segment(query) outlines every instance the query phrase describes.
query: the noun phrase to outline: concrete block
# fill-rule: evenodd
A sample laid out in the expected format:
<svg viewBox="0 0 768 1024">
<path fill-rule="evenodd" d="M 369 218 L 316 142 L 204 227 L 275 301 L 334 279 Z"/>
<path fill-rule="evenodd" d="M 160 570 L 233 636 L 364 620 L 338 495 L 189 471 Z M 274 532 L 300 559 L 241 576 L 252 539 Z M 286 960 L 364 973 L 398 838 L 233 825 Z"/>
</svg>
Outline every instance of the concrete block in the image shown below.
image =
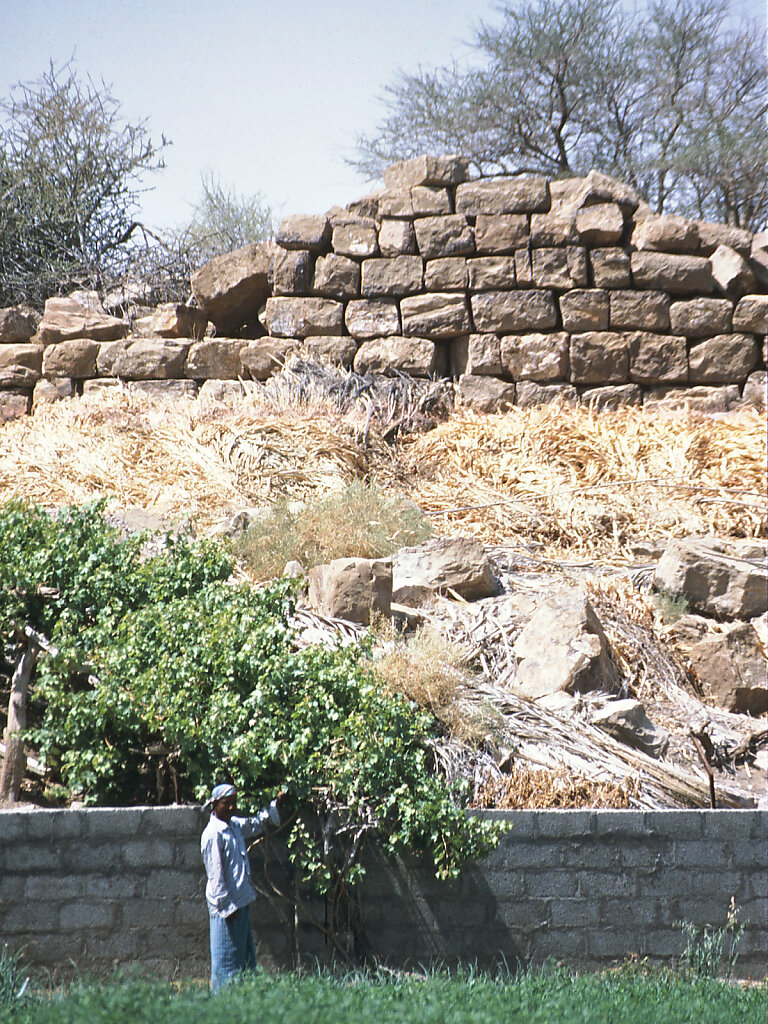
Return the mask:
<svg viewBox="0 0 768 1024">
<path fill-rule="evenodd" d="M 16 840 L 23 840 L 27 834 L 27 827 L 31 814 L 27 812 L 5 811 L 0 811 L 0 841 L 4 846 L 11 843 Z"/>
<path fill-rule="evenodd" d="M 209 813 L 196 806 L 179 806 L 144 808 L 141 822 L 143 835 L 156 836 L 171 835 L 175 844 L 181 842 L 185 834 L 190 835 L 190 841 L 194 840 L 199 852 L 199 836 L 207 823 L 209 817 Z"/>
<path fill-rule="evenodd" d="M 659 811 L 646 811 L 644 815 L 645 829 L 649 837 L 657 834 L 677 839 L 698 838 L 703 834 L 704 823 L 705 819 L 701 811 L 695 810 L 661 810 Z"/>
<path fill-rule="evenodd" d="M 700 840 L 683 840 L 674 844 L 675 855 L 674 860 L 679 865 L 684 865 L 692 870 L 700 867 L 707 868 L 726 868 L 732 866 L 732 845 L 728 843 L 721 843 L 706 837 Z M 765 852 L 763 848 L 761 859 L 764 860 Z"/>
<path fill-rule="evenodd" d="M 663 920 L 664 908 L 672 905 L 669 901 L 658 898 L 646 898 L 640 885 L 638 897 L 632 900 L 630 914 L 632 927 L 636 929 L 655 926 L 661 924 Z M 596 902 L 598 906 L 599 922 L 602 926 L 621 928 L 627 926 L 628 912 L 628 904 L 626 898 L 616 898 L 609 896 L 599 898 Z"/>
<path fill-rule="evenodd" d="M 119 840 L 112 842 L 102 842 L 97 845 L 91 846 L 84 842 L 65 847 L 69 870 L 75 873 L 85 873 L 89 872 L 110 875 L 121 869 L 123 845 Z"/>
<path fill-rule="evenodd" d="M 201 893 L 200 884 L 200 878 L 197 872 L 161 869 L 151 870 L 144 887 L 144 891 L 147 897 L 192 897 Z"/>
<path fill-rule="evenodd" d="M 768 816 L 765 812 L 761 812 L 724 809 L 704 812 L 704 839 L 709 840 L 720 840 L 730 843 L 743 839 L 758 838 L 754 833 L 755 816 L 761 824 L 763 836 L 768 822 Z"/>
<path fill-rule="evenodd" d="M 617 871 L 611 872 L 604 870 L 573 870 L 571 876 L 576 888 L 575 896 L 590 898 L 602 896 L 616 897 L 620 896 L 634 897 L 637 887 L 637 879 L 634 872 L 621 873 Z"/>
<path fill-rule="evenodd" d="M 109 840 L 142 834 L 143 808 L 93 808 L 85 810 L 74 812 L 82 815 L 85 823 L 84 832 L 90 842 L 105 839 Z"/>
<path fill-rule="evenodd" d="M 596 812 L 596 836 L 647 836 L 647 830 L 643 811 L 625 810 L 600 810 Z"/>
<path fill-rule="evenodd" d="M 503 863 L 504 868 L 513 871 L 530 867 L 557 867 L 562 866 L 565 844 L 561 842 L 519 841 L 505 845 Z"/>
<path fill-rule="evenodd" d="M 574 951 L 574 938 L 572 929 L 560 929 L 552 928 L 539 931 L 532 937 L 531 946 L 532 956 L 537 963 L 550 959 L 557 961 L 567 960 L 569 964 L 573 964 L 574 952 L 577 959 L 581 953 L 586 961 L 586 943 L 580 943 L 578 952 Z"/>
<path fill-rule="evenodd" d="M 175 844 L 170 840 L 165 840 L 158 838 L 146 839 L 137 839 L 123 844 L 123 862 L 128 867 L 148 870 L 158 867 L 168 867 L 174 862 Z"/>
<path fill-rule="evenodd" d="M 551 914 L 551 924 L 553 928 L 580 928 L 606 926 L 601 916 L 598 900 L 593 899 L 567 898 L 552 901 Z"/>
<path fill-rule="evenodd" d="M 630 926 L 616 929 L 600 927 L 589 931 L 584 934 L 585 944 L 591 956 L 599 959 L 624 960 L 641 952 L 642 942 L 642 932 L 634 929 Z M 628 908 L 627 918 L 631 922 L 631 915 Z"/>
<path fill-rule="evenodd" d="M 563 870 L 557 872 L 551 871 L 527 872 L 524 878 L 524 884 L 525 894 L 530 897 L 549 897 L 553 899 L 563 897 L 577 897 L 577 885 L 578 879 L 576 873 Z"/>
<path fill-rule="evenodd" d="M 47 903 L 29 904 L 20 901 L 3 908 L 2 923 L 2 936 L 4 941 L 7 936 L 29 933 L 38 935 L 42 933 L 55 933 L 58 929 L 58 920 L 60 904 L 49 901 Z"/>
<path fill-rule="evenodd" d="M 191 926 L 202 929 L 208 929 L 208 922 L 209 916 L 206 903 L 202 895 L 197 898 L 180 898 L 176 906 L 176 921 L 180 927 L 187 926 Z M 200 891 L 202 893 L 202 887 Z"/>
<path fill-rule="evenodd" d="M 674 928 L 651 930 L 644 932 L 641 937 L 639 953 L 644 956 L 661 957 L 666 959 L 679 957 L 684 950 L 686 941 L 682 931 Z"/>
<path fill-rule="evenodd" d="M 539 811 L 529 812 L 535 815 L 535 835 L 544 838 L 564 838 L 577 837 L 594 834 L 595 830 L 596 815 L 602 813 L 590 810 L 555 810 L 553 811 Z"/>
<path fill-rule="evenodd" d="M 29 812 L 28 831 L 30 837 L 50 838 L 55 841 L 78 839 L 83 836 L 85 816 L 81 810 L 66 810 L 43 811 Z"/>
<path fill-rule="evenodd" d="M 122 904 L 119 927 L 123 929 L 162 929 L 173 925 L 177 918 L 175 901 L 172 897 L 166 898 L 151 898 L 141 897 Z"/>
<path fill-rule="evenodd" d="M 79 901 L 62 905 L 59 912 L 59 928 L 65 931 L 98 928 L 111 928 L 114 924 L 117 904 L 109 901 Z"/>
<path fill-rule="evenodd" d="M 536 931 L 550 926 L 552 909 L 558 901 L 545 897 L 532 898 L 528 897 L 516 897 L 498 901 L 496 909 L 497 920 L 509 928 Z"/>
<path fill-rule="evenodd" d="M 7 872 L 19 872 L 28 873 L 32 871 L 58 871 L 61 867 L 61 859 L 57 850 L 50 845 L 39 842 L 31 842 L 21 843 L 15 842 L 9 847 L 0 851 L 3 855 L 3 869 Z"/>
</svg>

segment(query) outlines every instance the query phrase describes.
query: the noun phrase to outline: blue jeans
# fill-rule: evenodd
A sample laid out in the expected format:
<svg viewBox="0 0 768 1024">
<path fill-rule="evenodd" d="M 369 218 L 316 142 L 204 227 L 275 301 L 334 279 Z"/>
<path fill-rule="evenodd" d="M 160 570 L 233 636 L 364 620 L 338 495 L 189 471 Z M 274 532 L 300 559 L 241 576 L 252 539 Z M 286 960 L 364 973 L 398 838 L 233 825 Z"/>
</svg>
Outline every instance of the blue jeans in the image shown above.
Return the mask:
<svg viewBox="0 0 768 1024">
<path fill-rule="evenodd" d="M 254 940 L 250 922 L 250 904 L 225 919 L 210 915 L 210 923 L 211 989 L 214 993 L 230 980 L 245 970 L 253 970 L 257 969 Z"/>
</svg>

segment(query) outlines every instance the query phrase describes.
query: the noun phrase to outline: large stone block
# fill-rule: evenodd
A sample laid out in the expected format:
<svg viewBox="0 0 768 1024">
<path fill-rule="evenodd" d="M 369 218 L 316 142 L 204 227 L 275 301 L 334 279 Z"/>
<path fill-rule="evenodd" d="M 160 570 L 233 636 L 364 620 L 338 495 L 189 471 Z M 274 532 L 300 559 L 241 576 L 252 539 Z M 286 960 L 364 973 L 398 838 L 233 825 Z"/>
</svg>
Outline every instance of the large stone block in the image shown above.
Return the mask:
<svg viewBox="0 0 768 1024">
<path fill-rule="evenodd" d="M 758 363 L 757 347 L 753 336 L 744 334 L 731 334 L 712 337 L 694 345 L 689 352 L 690 384 L 714 384 L 743 383 Z"/>
<path fill-rule="evenodd" d="M 46 348 L 43 359 L 43 375 L 50 378 L 59 376 L 80 379 L 93 377 L 97 375 L 96 362 L 100 347 L 99 343 L 88 339 L 77 339 L 51 345 Z"/>
<path fill-rule="evenodd" d="M 63 399 L 73 397 L 76 393 L 75 382 L 68 378 L 58 377 L 52 380 L 39 380 L 35 386 L 32 397 L 33 409 L 40 405 L 50 404 Z"/>
<path fill-rule="evenodd" d="M 14 366 L 23 366 L 33 371 L 39 376 L 41 375 L 44 350 L 43 345 L 28 343 L 8 344 L 0 346 L 0 370 Z"/>
<path fill-rule="evenodd" d="M 327 247 L 331 232 L 331 226 L 328 219 L 325 215 L 292 215 L 282 221 L 276 233 L 276 242 L 281 248 L 289 250 L 309 250 L 313 252 L 323 252 Z"/>
<path fill-rule="evenodd" d="M 388 190 L 378 195 L 378 218 L 414 218 L 413 203 L 410 188 L 404 191 L 396 190 Z"/>
<path fill-rule="evenodd" d="M 531 252 L 530 248 L 516 249 L 513 257 L 515 257 L 516 279 L 518 288 L 530 288 L 534 285 Z"/>
<path fill-rule="evenodd" d="M 236 379 L 241 376 L 242 370 L 240 356 L 241 350 L 248 345 L 247 340 L 216 338 L 197 342 L 191 345 L 187 354 L 186 373 L 187 378 L 202 380 L 213 379 Z"/>
<path fill-rule="evenodd" d="M 581 401 L 583 405 L 591 406 L 598 410 L 615 410 L 627 406 L 641 406 L 643 401 L 643 391 L 637 384 L 631 384 L 621 385 L 610 385 L 586 389 L 581 394 Z"/>
<path fill-rule="evenodd" d="M 240 401 L 245 397 L 245 389 L 241 381 L 228 379 L 208 379 L 201 382 L 198 393 L 201 404 L 220 405 L 230 405 Z"/>
<path fill-rule="evenodd" d="M 361 293 L 363 297 L 396 297 L 410 295 L 421 290 L 423 281 L 423 264 L 420 256 L 412 255 L 402 255 L 394 257 L 365 259 L 362 264 L 362 276 Z"/>
<path fill-rule="evenodd" d="M 755 234 L 752 240 L 749 258 L 749 265 L 757 280 L 764 289 L 768 286 L 768 229 Z"/>
<path fill-rule="evenodd" d="M 411 336 L 425 336 L 435 338 L 449 338 L 468 333 L 471 328 L 468 309 L 463 295 L 452 293 L 427 293 L 429 294 L 412 296 L 402 299 L 400 306 L 403 334 Z"/>
<path fill-rule="evenodd" d="M 197 398 L 197 385 L 193 380 L 173 379 L 145 379 L 129 381 L 127 385 L 130 392 L 157 401 L 172 403 L 183 399 L 190 400 Z M 84 381 L 84 394 L 88 385 L 93 384 L 106 384 L 107 381 Z"/>
<path fill-rule="evenodd" d="M 710 293 L 714 287 L 711 262 L 703 257 L 647 251 L 632 253 L 630 257 L 632 280 L 635 287 L 645 289 L 656 289 L 676 294 Z"/>
<path fill-rule="evenodd" d="M 529 231 L 528 218 L 521 214 L 495 215 L 481 214 L 477 216 L 474 230 L 476 250 L 479 254 L 496 254 L 509 253 L 529 242 Z"/>
<path fill-rule="evenodd" d="M 198 340 L 204 337 L 208 322 L 208 318 L 205 311 L 197 307 L 175 303 L 165 303 L 158 306 L 153 314 L 148 319 L 146 331 L 142 332 L 152 336 L 167 338 L 193 338 Z"/>
<path fill-rule="evenodd" d="M 738 384 L 718 387 L 697 386 L 680 388 L 666 387 L 645 391 L 642 404 L 650 406 L 659 404 L 670 409 L 684 409 L 702 413 L 725 412 L 735 407 L 740 401 L 740 394 Z"/>
<path fill-rule="evenodd" d="M 473 254 L 475 247 L 473 231 L 463 213 L 443 216 L 418 218 L 414 224 L 419 251 L 425 260 L 448 256 Z"/>
<path fill-rule="evenodd" d="M 764 565 L 757 566 L 733 554 L 727 543 L 713 538 L 670 539 L 655 571 L 654 584 L 657 589 L 687 600 L 692 611 L 720 619 L 751 619 L 763 614 L 768 608 L 768 571 Z"/>
<path fill-rule="evenodd" d="M 669 330 L 670 324 L 670 297 L 662 292 L 648 291 L 618 290 L 609 292 L 609 322 L 612 330 L 639 329 L 657 331 Z"/>
<path fill-rule="evenodd" d="M 303 296 L 308 294 L 311 288 L 313 272 L 311 252 L 305 249 L 299 249 L 291 250 L 275 247 L 271 259 L 269 277 L 273 295 L 292 296 Z"/>
<path fill-rule="evenodd" d="M 559 301 L 563 328 L 567 331 L 579 332 L 601 330 L 607 329 L 609 322 L 609 306 L 608 295 L 605 291 L 598 289 L 575 289 L 561 295 Z"/>
<path fill-rule="evenodd" d="M 360 345 L 354 359 L 354 369 L 360 373 L 368 373 L 393 374 L 397 371 L 418 377 L 430 376 L 437 370 L 438 353 L 434 342 L 425 338 L 391 336 L 365 341 Z"/>
<path fill-rule="evenodd" d="M 530 237 L 531 247 L 552 247 L 577 244 L 580 240 L 576 227 L 576 214 L 574 210 L 568 207 L 553 207 L 550 212 L 541 214 L 533 214 L 531 218 Z"/>
<path fill-rule="evenodd" d="M 436 538 L 418 546 L 400 549 L 393 558 L 392 577 L 392 601 L 407 605 L 424 600 L 432 595 L 453 591 L 467 600 L 473 600 L 494 595 L 498 592 L 498 583 L 483 545 L 479 540 L 466 538 Z"/>
<path fill-rule="evenodd" d="M 577 212 L 575 220 L 576 231 L 579 238 L 584 244 L 591 246 L 610 246 L 620 241 L 624 231 L 624 217 L 620 206 L 614 203 L 601 203 L 582 208 Z"/>
<path fill-rule="evenodd" d="M 529 178 L 503 178 L 487 179 L 460 184 L 456 190 L 456 211 L 471 216 L 484 215 L 499 215 L 524 213 L 545 212 L 550 208 L 550 199 L 548 182 L 544 178 L 531 177 Z"/>
<path fill-rule="evenodd" d="M 644 218 L 636 223 L 632 234 L 631 243 L 634 248 L 640 251 L 646 250 L 670 253 L 695 253 L 699 247 L 699 236 L 696 222 L 677 216 L 654 215 Z"/>
<path fill-rule="evenodd" d="M 304 345 L 309 356 L 324 363 L 348 367 L 352 366 L 357 349 L 357 343 L 350 336 L 321 336 L 305 338 Z"/>
<path fill-rule="evenodd" d="M 247 342 L 239 351 L 240 367 L 239 376 L 248 376 L 255 380 L 265 380 L 281 369 L 289 355 L 296 351 L 298 346 L 295 339 L 287 339 L 275 337 L 264 337 Z"/>
<path fill-rule="evenodd" d="M 333 253 L 317 258 L 314 273 L 313 291 L 318 295 L 339 300 L 353 298 L 359 294 L 361 270 L 360 263 L 352 259 Z"/>
<path fill-rule="evenodd" d="M 97 356 L 97 370 L 100 376 L 120 378 L 130 381 L 163 380 L 183 378 L 187 346 L 166 339 L 141 339 L 133 341 L 127 340 L 102 344 Z"/>
<path fill-rule="evenodd" d="M 718 291 L 738 298 L 755 290 L 755 276 L 747 260 L 735 250 L 726 245 L 720 245 L 709 258 L 712 276 Z"/>
<path fill-rule="evenodd" d="M 601 248 L 592 250 L 589 255 L 594 287 L 612 289 L 628 289 L 631 283 L 630 270 L 630 256 L 621 248 Z"/>
<path fill-rule="evenodd" d="M 482 413 L 491 413 L 508 411 L 515 403 L 515 385 L 492 376 L 480 375 L 475 375 L 467 373 L 459 377 L 456 390 L 458 404 L 463 408 Z"/>
<path fill-rule="evenodd" d="M 467 264 L 469 283 L 469 289 L 478 291 L 513 288 L 516 286 L 515 262 L 514 256 L 502 255 L 495 255 L 468 259 Z"/>
<path fill-rule="evenodd" d="M 500 350 L 500 338 L 494 334 L 471 334 L 455 339 L 451 347 L 451 370 L 455 377 L 462 374 L 498 377 L 503 373 Z"/>
<path fill-rule="evenodd" d="M 32 389 L 40 378 L 39 372 L 17 364 L 2 368 L 0 368 L 0 389 Z"/>
<path fill-rule="evenodd" d="M 743 402 L 765 412 L 768 399 L 767 388 L 768 390 L 768 373 L 764 370 L 752 372 L 744 385 L 742 396 Z"/>
<path fill-rule="evenodd" d="M 702 297 L 690 300 L 672 303 L 670 310 L 670 328 L 673 333 L 692 338 L 698 338 L 731 332 L 733 308 L 730 300 Z"/>
<path fill-rule="evenodd" d="M 700 680 L 718 705 L 733 713 L 750 715 L 757 717 L 768 711 L 768 667 L 765 654 L 760 647 L 756 632 L 750 623 L 742 622 L 727 627 L 724 632 L 708 636 L 693 646 L 689 654 L 690 663 Z"/>
<path fill-rule="evenodd" d="M 378 251 L 378 237 L 374 222 L 359 222 L 334 225 L 332 236 L 332 247 L 335 253 L 346 257 L 362 259 L 376 255 Z"/>
<path fill-rule="evenodd" d="M 24 305 L 19 305 L 0 309 L 0 344 L 16 344 L 28 342 L 36 332 L 41 316 L 29 307 Z"/>
<path fill-rule="evenodd" d="M 569 246 L 565 248 L 547 248 L 533 249 L 531 254 L 534 284 L 540 288 L 552 288 L 564 290 L 585 287 L 588 283 L 588 274 L 586 252 L 582 247 Z"/>
<path fill-rule="evenodd" d="M 322 615 L 368 625 L 375 614 L 389 616 L 392 596 L 392 564 L 390 559 L 371 560 L 362 558 L 343 558 L 312 568 L 309 573 L 309 604 L 312 609 Z"/>
<path fill-rule="evenodd" d="M 634 213 L 640 203 L 640 196 L 634 188 L 599 171 L 591 170 L 581 182 L 574 195 L 569 200 L 576 209 L 607 203 L 615 203 L 627 214 Z"/>
<path fill-rule="evenodd" d="M 332 334 L 337 335 L 342 333 L 343 321 L 343 303 L 331 299 L 311 297 L 307 298 L 272 297 L 267 300 L 266 307 L 265 324 L 270 335 L 289 338 L 302 338 L 312 335 Z"/>
<path fill-rule="evenodd" d="M 629 370 L 629 344 L 627 338 L 622 335 L 611 332 L 588 332 L 572 335 L 570 349 L 570 369 L 572 382 L 584 384 L 619 384 L 627 382 Z"/>
<path fill-rule="evenodd" d="M 19 418 L 28 414 L 31 402 L 30 391 L 25 389 L 9 389 L 5 390 L 0 390 L 0 424 Z"/>
<path fill-rule="evenodd" d="M 35 341 L 44 345 L 54 344 L 64 341 L 83 338 L 99 341 L 109 341 L 124 337 L 128 333 L 129 327 L 128 322 L 108 315 L 104 311 L 71 297 L 51 297 L 46 301 L 43 318 L 39 323 Z"/>
<path fill-rule="evenodd" d="M 740 299 L 733 314 L 732 326 L 734 331 L 750 333 L 764 336 L 768 330 L 768 295 L 759 294 L 746 295 Z"/>
<path fill-rule="evenodd" d="M 416 253 L 416 239 L 413 224 L 410 220 L 390 218 L 386 218 L 381 221 L 379 229 L 378 240 L 379 249 L 382 255 L 386 257 L 414 254 Z"/>
<path fill-rule="evenodd" d="M 523 381 L 516 384 L 516 404 L 521 407 L 532 407 L 552 403 L 561 403 L 574 406 L 579 404 L 579 398 L 576 390 L 571 384 L 541 384 L 531 381 Z"/>
<path fill-rule="evenodd" d="M 563 331 L 548 334 L 536 333 L 520 335 L 506 335 L 501 339 L 500 354 L 504 372 L 514 380 L 530 380 L 540 382 L 550 382 L 567 379 L 569 371 L 569 335 Z"/>
<path fill-rule="evenodd" d="M 740 253 L 745 258 L 749 257 L 752 243 L 752 234 L 747 230 L 724 224 L 701 221 L 696 221 L 699 237 L 699 250 L 702 255 L 709 256 L 721 245 L 726 245 Z"/>
<path fill-rule="evenodd" d="M 273 245 L 269 243 L 259 243 L 246 246 L 213 259 L 191 275 L 191 286 L 195 298 L 221 333 L 236 332 L 243 324 L 255 321 L 259 310 L 269 294 L 269 267 Z"/>
<path fill-rule="evenodd" d="M 465 257 L 445 257 L 428 261 L 425 266 L 424 279 L 424 287 L 430 291 L 442 291 L 465 290 L 468 285 L 468 272 L 467 261 Z"/>
<path fill-rule="evenodd" d="M 543 290 L 521 290 L 514 292 L 484 292 L 471 296 L 471 304 L 475 327 L 478 332 L 516 332 L 532 330 L 546 330 L 556 327 L 558 319 L 557 310 L 552 292 Z"/>
<path fill-rule="evenodd" d="M 347 305 L 345 313 L 345 322 L 347 330 L 352 337 L 360 339 L 366 339 L 385 336 L 398 335 L 401 330 L 400 315 L 397 303 L 381 299 L 362 299 L 350 301 Z"/>
<path fill-rule="evenodd" d="M 679 336 L 670 336 L 646 332 L 636 332 L 630 336 L 630 381 L 647 386 L 660 384 L 685 383 L 688 379 L 688 370 L 686 338 Z"/>
<path fill-rule="evenodd" d="M 383 171 L 384 184 L 390 189 L 410 189 L 416 186 L 445 186 L 456 185 L 466 181 L 468 173 L 468 159 L 458 155 L 423 155 L 418 157 L 391 165 Z"/>
<path fill-rule="evenodd" d="M 441 215 L 453 213 L 451 198 L 447 189 L 420 185 L 411 188 L 411 199 L 414 216 Z"/>
</svg>

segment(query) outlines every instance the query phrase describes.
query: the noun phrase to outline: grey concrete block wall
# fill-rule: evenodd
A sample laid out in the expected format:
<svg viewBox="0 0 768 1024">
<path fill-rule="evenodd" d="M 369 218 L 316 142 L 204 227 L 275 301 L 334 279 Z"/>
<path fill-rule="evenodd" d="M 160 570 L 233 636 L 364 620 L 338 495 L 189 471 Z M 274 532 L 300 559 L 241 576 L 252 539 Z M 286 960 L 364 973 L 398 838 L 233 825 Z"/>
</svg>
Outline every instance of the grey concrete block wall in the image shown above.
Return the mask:
<svg viewBox="0 0 768 1024">
<path fill-rule="evenodd" d="M 469 865 L 457 882 L 437 883 L 426 865 L 408 857 L 388 861 L 372 850 L 362 891 L 363 928 L 371 953 L 389 964 L 473 961 L 483 966 L 543 963 L 550 958 L 579 968 L 595 968 L 636 956 L 664 962 L 675 961 L 685 945 L 679 922 L 723 926 L 732 897 L 746 926 L 736 971 L 743 976 L 765 977 L 768 858 L 765 811 L 583 811 L 479 812 L 504 819 L 511 827 L 498 850 L 484 862 Z M 147 970 L 202 978 L 207 972 L 207 919 L 198 839 L 206 818 L 194 807 L 0 812 L 0 943 L 23 949 L 28 960 L 62 974 L 91 969 L 104 974 L 119 964 L 139 963 Z M 251 911 L 262 962 L 275 968 L 331 955 L 323 935 L 274 892 L 293 894 L 294 881 L 279 838 L 273 838 L 253 856 L 254 878 L 262 895 Z M 304 907 L 322 923 L 325 906 L 303 893 Z"/>
</svg>

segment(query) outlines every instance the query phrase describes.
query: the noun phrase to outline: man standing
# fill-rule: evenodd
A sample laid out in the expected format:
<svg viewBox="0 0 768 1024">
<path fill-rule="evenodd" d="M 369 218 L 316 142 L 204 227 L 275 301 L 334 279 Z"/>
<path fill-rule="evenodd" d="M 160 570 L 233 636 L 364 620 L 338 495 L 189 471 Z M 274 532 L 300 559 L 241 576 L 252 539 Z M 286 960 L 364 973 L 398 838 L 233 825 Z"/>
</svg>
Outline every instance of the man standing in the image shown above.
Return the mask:
<svg viewBox="0 0 768 1024">
<path fill-rule="evenodd" d="M 285 794 L 281 791 L 267 808 L 253 816 L 237 817 L 237 794 L 234 785 L 224 784 L 214 787 L 205 806 L 211 806 L 211 817 L 201 837 L 201 851 L 207 875 L 206 894 L 210 923 L 211 991 L 217 991 L 222 985 L 242 971 L 256 969 L 255 945 L 250 923 L 250 903 L 257 897 L 251 879 L 246 840 L 264 833 L 269 825 L 277 826 L 281 823 L 277 806 L 285 800 Z"/>
</svg>

